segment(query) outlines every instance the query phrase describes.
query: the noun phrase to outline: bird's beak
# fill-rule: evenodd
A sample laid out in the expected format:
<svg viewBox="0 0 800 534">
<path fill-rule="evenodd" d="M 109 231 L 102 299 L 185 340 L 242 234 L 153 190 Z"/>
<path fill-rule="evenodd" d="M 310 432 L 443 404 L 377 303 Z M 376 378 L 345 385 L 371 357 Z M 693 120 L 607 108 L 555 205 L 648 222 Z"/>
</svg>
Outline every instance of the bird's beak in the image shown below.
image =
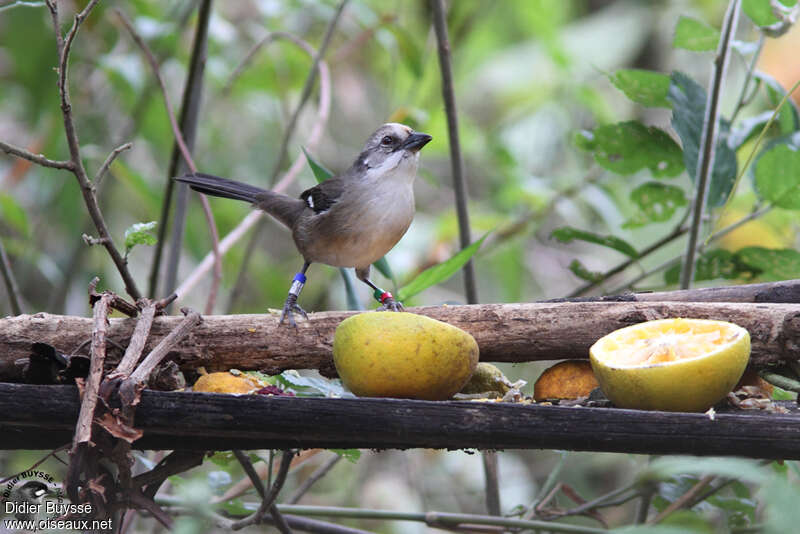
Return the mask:
<svg viewBox="0 0 800 534">
<path fill-rule="evenodd" d="M 417 152 L 425 145 L 432 140 L 432 136 L 424 133 L 414 132 L 413 131 L 398 149 L 403 150 L 408 150 L 413 152 Z"/>
</svg>

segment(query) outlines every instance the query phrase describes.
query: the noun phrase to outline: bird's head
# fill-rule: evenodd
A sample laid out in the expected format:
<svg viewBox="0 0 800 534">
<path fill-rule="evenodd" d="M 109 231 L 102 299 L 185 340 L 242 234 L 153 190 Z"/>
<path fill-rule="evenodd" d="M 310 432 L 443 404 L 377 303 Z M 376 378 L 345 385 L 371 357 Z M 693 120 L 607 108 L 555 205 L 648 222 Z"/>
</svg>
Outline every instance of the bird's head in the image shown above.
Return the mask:
<svg viewBox="0 0 800 534">
<path fill-rule="evenodd" d="M 378 128 L 368 139 L 359 157 L 358 165 L 363 165 L 370 174 L 380 175 L 394 170 L 401 164 L 408 164 L 415 173 L 420 149 L 433 139 L 430 135 L 414 131 L 411 127 L 397 123 L 387 123 Z"/>
</svg>

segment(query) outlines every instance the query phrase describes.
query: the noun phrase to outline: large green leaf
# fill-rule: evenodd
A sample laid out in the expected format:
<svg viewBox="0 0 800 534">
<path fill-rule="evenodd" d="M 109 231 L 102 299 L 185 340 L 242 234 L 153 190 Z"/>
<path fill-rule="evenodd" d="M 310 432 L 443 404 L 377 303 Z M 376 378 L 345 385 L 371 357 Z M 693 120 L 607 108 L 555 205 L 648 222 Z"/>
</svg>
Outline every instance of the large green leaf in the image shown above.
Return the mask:
<svg viewBox="0 0 800 534">
<path fill-rule="evenodd" d="M 795 210 L 800 209 L 800 151 L 786 143 L 773 146 L 762 153 L 757 160 L 754 171 L 756 188 L 758 193 L 761 197 L 779 207 Z"/>
<path fill-rule="evenodd" d="M 598 127 L 592 132 L 582 132 L 576 139 L 576 143 L 580 148 L 593 151 L 595 159 L 599 165 L 613 172 L 624 175 L 632 174 L 647 167 L 655 177 L 675 177 L 683 171 L 683 155 L 680 148 L 667 133 L 657 127 L 648 127 L 637 121 L 628 121 Z"/>
<path fill-rule="evenodd" d="M 742 266 L 737 261 L 735 254 L 727 250 L 721 249 L 709 250 L 696 259 L 694 281 L 703 281 L 723 279 L 737 279 L 752 273 L 752 270 Z M 679 282 L 682 264 L 677 264 L 666 270 L 664 274 L 665 283 L 669 285 L 673 285 Z"/>
<path fill-rule="evenodd" d="M 706 92 L 698 83 L 688 76 L 679 72 L 674 72 L 671 76 L 671 81 L 668 96 L 673 105 L 673 111 L 671 123 L 681 139 L 683 146 L 683 157 L 686 169 L 692 179 L 696 184 L 699 153 L 699 146 L 702 134 L 706 102 Z M 716 207 L 722 205 L 729 196 L 737 176 L 737 164 L 735 152 L 728 146 L 727 141 L 730 126 L 727 121 L 720 120 L 719 129 L 707 201 L 708 206 Z"/>
<path fill-rule="evenodd" d="M 677 208 L 689 204 L 681 187 L 655 182 L 648 182 L 639 186 L 631 192 L 630 197 L 639 209 L 622 227 L 627 228 L 633 228 L 656 222 L 664 222 L 670 220 Z"/>
<path fill-rule="evenodd" d="M 445 261 L 427 269 L 421 273 L 408 284 L 401 288 L 398 292 L 397 299 L 403 301 L 411 297 L 432 286 L 442 282 L 448 279 L 465 265 L 470 258 L 476 253 L 488 235 L 488 233 L 482 237 L 457 253 L 449 259 Z"/>
<path fill-rule="evenodd" d="M 756 461 L 737 458 L 701 458 L 686 456 L 666 456 L 653 459 L 639 475 L 639 480 L 662 480 L 679 475 L 686 474 L 706 475 L 710 474 L 742 480 L 755 483 L 762 483 L 770 477 L 767 469 L 760 467 Z"/>
<path fill-rule="evenodd" d="M 679 19 L 675 31 L 673 46 L 676 48 L 681 48 L 693 51 L 708 51 L 715 50 L 718 44 L 720 36 L 719 31 L 703 22 L 693 18 L 681 15 Z"/>
<path fill-rule="evenodd" d="M 621 69 L 608 77 L 611 83 L 625 94 L 629 99 L 646 107 L 661 107 L 670 108 L 671 104 L 667 98 L 670 80 L 668 75 L 647 70 L 635 69 Z"/>
<path fill-rule="evenodd" d="M 738 261 L 743 265 L 758 272 L 758 279 L 765 281 L 776 281 L 794 279 L 800 277 L 800 252 L 793 249 L 768 249 L 761 247 L 748 247 L 738 250 L 736 256 Z"/>
<path fill-rule="evenodd" d="M 786 134 L 797 131 L 800 127 L 800 112 L 795 101 L 789 98 L 778 113 L 777 123 L 782 134 Z M 757 70 L 754 74 L 754 78 L 762 83 L 766 86 L 766 91 L 769 102 L 772 106 L 777 107 L 783 99 L 787 91 L 775 78 L 766 73 Z"/>
<path fill-rule="evenodd" d="M 562 227 L 552 231 L 550 237 L 558 240 L 563 243 L 569 243 L 575 240 L 581 240 L 614 249 L 632 258 L 638 257 L 638 253 L 635 248 L 624 240 L 615 236 L 606 236 L 570 227 Z"/>
</svg>

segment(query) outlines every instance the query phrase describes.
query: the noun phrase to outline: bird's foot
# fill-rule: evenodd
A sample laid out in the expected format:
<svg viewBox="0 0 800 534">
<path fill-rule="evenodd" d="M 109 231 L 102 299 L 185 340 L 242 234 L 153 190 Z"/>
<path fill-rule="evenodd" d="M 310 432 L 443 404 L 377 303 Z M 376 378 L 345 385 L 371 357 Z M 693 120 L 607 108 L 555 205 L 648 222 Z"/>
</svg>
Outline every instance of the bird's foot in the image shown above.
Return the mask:
<svg viewBox="0 0 800 534">
<path fill-rule="evenodd" d="M 389 311 L 400 312 L 404 310 L 402 303 L 394 298 L 390 292 L 379 289 L 375 291 L 375 297 L 382 305 L 375 311 Z"/>
<path fill-rule="evenodd" d="M 284 320 L 288 318 L 289 325 L 297 330 L 297 326 L 294 317 L 295 312 L 301 314 L 307 321 L 308 315 L 297 303 L 297 296 L 291 293 L 287 297 L 284 305 L 279 324 L 283 324 Z"/>
</svg>

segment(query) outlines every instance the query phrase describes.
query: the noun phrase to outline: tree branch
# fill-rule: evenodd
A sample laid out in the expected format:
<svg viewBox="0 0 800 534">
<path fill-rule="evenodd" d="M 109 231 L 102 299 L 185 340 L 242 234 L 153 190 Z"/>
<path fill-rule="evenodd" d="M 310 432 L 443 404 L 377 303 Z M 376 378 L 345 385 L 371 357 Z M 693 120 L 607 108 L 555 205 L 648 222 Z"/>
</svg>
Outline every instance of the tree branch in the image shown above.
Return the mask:
<svg viewBox="0 0 800 534">
<path fill-rule="evenodd" d="M 95 188 L 99 187 L 101 182 L 111 165 L 120 153 L 131 148 L 133 143 L 127 142 L 114 149 L 109 155 L 98 170 L 95 176 L 93 183 Z"/>
<path fill-rule="evenodd" d="M 178 124 L 156 59 L 152 52 L 142 38 L 135 30 L 125 14 L 120 9 L 116 9 L 116 13 L 133 39 L 143 52 L 151 68 L 160 88 L 174 137 L 184 161 L 191 172 L 196 174 L 198 170 L 194 162 L 181 129 Z M 206 313 L 211 313 L 215 302 L 222 276 L 221 257 L 219 249 L 219 234 L 207 198 L 201 194 L 200 200 L 211 237 L 212 244 L 214 273 L 211 290 L 210 290 L 205 309 Z M 196 50 L 203 50 L 197 54 L 204 58 L 207 26 L 210 15 L 210 0 L 204 0 L 201 11 L 206 13 L 197 24 L 202 25 L 206 27 L 198 27 L 198 33 L 196 37 Z M 204 60 L 196 59 L 196 65 L 204 65 Z M 190 132 L 193 139 L 195 132 L 191 128 Z M 199 107 L 199 94 L 196 98 Z M 196 129 L 196 117 L 193 122 Z M 162 220 L 162 224 L 166 224 L 166 220 Z M 183 117 L 188 117 L 188 113 Z M 203 70 L 198 66 L 197 69 Z"/>
<path fill-rule="evenodd" d="M 45 167 L 73 171 L 73 165 L 72 161 L 51 160 L 40 154 L 36 154 L 17 146 L 0 141 L 0 150 L 3 150 L 7 154 L 15 156 L 29 161 Z"/>
<path fill-rule="evenodd" d="M 137 300 L 142 297 L 128 269 L 127 263 L 116 247 L 114 243 L 98 204 L 94 189 L 83 166 L 79 142 L 73 119 L 68 84 L 68 73 L 69 53 L 73 42 L 80 26 L 99 0 L 91 0 L 81 12 L 77 14 L 65 41 L 60 30 L 57 6 L 55 2 L 48 0 L 47 4 L 50 10 L 53 21 L 57 44 L 58 58 L 58 86 L 65 133 L 70 154 L 71 170 L 77 179 L 89 214 L 105 247 L 122 278 L 127 292 L 131 297 Z"/>
<path fill-rule="evenodd" d="M 1 240 L 0 240 L 0 273 L 2 276 L 13 314 L 18 315 L 22 314 L 21 295 L 12 271 L 9 259 Z"/>
<path fill-rule="evenodd" d="M 680 278 L 680 287 L 686 289 L 691 286 L 694 276 L 698 239 L 712 174 L 717 140 L 719 105 L 725 73 L 728 63 L 730 46 L 734 36 L 738 20 L 740 0 L 731 0 L 726 13 L 722 32 L 716 57 L 714 62 L 712 82 L 707 98 L 703 129 L 699 150 L 700 155 L 696 172 L 696 182 L 695 195 L 684 262 Z"/>
<path fill-rule="evenodd" d="M 450 45 L 448 35 L 444 0 L 429 0 L 433 13 L 433 23 L 436 36 L 442 82 L 442 92 L 445 110 L 447 116 L 450 145 L 450 156 L 459 228 L 460 245 L 463 250 L 472 243 L 471 237 L 468 208 L 468 192 L 463 170 L 463 160 L 460 147 L 457 112 L 455 98 Z M 463 272 L 467 304 L 476 304 L 478 300 L 473 263 L 471 259 L 463 266 Z"/>
</svg>

